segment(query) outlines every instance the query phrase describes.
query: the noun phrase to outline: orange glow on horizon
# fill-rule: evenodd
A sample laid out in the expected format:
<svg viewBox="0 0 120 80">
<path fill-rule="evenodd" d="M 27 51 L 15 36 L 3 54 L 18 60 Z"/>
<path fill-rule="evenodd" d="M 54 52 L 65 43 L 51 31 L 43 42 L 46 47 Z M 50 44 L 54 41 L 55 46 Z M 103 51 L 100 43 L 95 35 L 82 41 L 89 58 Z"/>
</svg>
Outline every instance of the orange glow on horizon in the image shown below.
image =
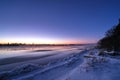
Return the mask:
<svg viewBox="0 0 120 80">
<path fill-rule="evenodd" d="M 58 42 L 22 42 L 10 41 L 0 41 L 0 44 L 6 44 L 10 43 L 8 44 L 16 43 L 29 44 L 83 44 L 80 42 L 70 41 Z"/>
<path fill-rule="evenodd" d="M 24 39 L 26 38 L 22 39 L 17 39 L 19 38 L 15 39 L 8 39 L 0 40 L 0 44 L 6 44 L 10 43 L 8 44 L 16 43 L 29 44 L 82 44 L 89 43 L 93 43 L 95 42 L 90 42 L 83 40 L 85 41 L 81 41 L 69 40 L 62 40 L 48 39 L 36 39 L 30 38 Z"/>
</svg>

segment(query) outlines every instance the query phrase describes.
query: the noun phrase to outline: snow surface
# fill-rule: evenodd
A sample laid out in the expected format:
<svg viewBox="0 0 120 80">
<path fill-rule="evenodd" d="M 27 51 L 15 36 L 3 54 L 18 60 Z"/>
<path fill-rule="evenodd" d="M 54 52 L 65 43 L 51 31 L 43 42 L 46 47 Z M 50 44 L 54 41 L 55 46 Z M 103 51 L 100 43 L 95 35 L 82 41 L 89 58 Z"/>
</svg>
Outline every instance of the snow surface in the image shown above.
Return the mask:
<svg viewBox="0 0 120 80">
<path fill-rule="evenodd" d="M 38 65 L 29 63 L 24 65 L 22 65 L 18 67 L 17 67 L 14 69 L 9 71 L 3 72 L 0 74 L 0 78 L 4 80 L 6 79 L 15 80 L 24 80 L 28 79 L 29 80 L 30 78 L 34 78 L 34 80 L 39 80 L 37 79 L 42 80 L 52 80 L 58 78 L 58 77 L 63 75 L 76 67 L 82 62 L 82 58 L 80 58 L 82 54 L 87 52 L 87 50 L 85 51 L 80 52 L 82 53 L 78 53 L 70 55 L 69 56 L 64 58 L 65 59 L 61 59 L 59 60 L 53 61 L 45 65 Z M 44 74 L 43 76 L 39 76 L 43 74 Z M 52 75 L 51 76 L 47 76 L 48 75 Z M 46 76 L 48 77 L 47 79 Z"/>
<path fill-rule="evenodd" d="M 71 71 L 70 73 L 59 79 L 57 80 L 120 80 L 120 60 L 116 59 L 108 58 L 110 57 L 105 57 L 97 56 L 99 52 L 100 51 L 94 50 L 91 52 L 93 53 L 92 56 L 90 51 L 90 54 L 86 55 L 85 56 L 84 62 L 76 68 Z"/>
<path fill-rule="evenodd" d="M 106 56 L 98 56 L 100 52 L 100 50 L 94 49 L 86 49 L 88 50 L 83 50 L 83 51 L 76 54 L 69 55 L 69 56 L 62 59 L 57 60 L 53 61 L 51 61 L 47 64 L 41 65 L 34 63 L 28 63 L 17 67 L 9 71 L 5 71 L 0 73 L 0 80 L 120 80 L 120 59 L 118 58 Z"/>
</svg>

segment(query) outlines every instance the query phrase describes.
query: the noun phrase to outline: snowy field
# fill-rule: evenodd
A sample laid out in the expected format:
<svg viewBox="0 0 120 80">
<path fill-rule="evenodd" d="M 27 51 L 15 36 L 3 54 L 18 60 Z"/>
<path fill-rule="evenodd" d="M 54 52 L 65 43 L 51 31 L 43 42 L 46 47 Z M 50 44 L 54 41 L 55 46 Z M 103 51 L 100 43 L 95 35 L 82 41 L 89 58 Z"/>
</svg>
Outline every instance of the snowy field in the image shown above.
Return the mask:
<svg viewBox="0 0 120 80">
<path fill-rule="evenodd" d="M 9 55 L 11 54 L 15 54 L 20 52 L 15 52 L 7 54 L 5 54 L 9 56 L 8 57 L 4 57 L 3 53 L 2 56 L 0 60 L 0 80 L 120 80 L 120 63 L 119 58 L 104 56 L 98 56 L 100 52 L 99 50 L 95 49 L 94 49 L 90 46 L 69 46 L 71 47 L 58 48 L 47 50 L 49 49 L 44 50 L 40 49 L 29 51 L 24 51 L 22 50 L 20 55 Z"/>
</svg>

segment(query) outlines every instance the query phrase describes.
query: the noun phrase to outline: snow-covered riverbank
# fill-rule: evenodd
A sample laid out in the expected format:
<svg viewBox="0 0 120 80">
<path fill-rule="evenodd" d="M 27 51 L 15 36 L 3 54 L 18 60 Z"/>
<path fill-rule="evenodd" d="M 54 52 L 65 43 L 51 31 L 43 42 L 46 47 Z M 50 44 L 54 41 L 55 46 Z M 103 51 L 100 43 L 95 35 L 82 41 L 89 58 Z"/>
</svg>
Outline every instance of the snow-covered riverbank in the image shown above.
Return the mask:
<svg viewBox="0 0 120 80">
<path fill-rule="evenodd" d="M 12 70 L 4 72 L 5 73 L 1 73 L 1 80 L 3 77 L 3 80 L 6 79 L 11 79 L 9 80 L 13 79 L 20 80 L 33 79 L 34 77 L 34 80 L 51 80 L 56 79 L 61 76 L 65 74 L 70 72 L 70 71 L 76 67 L 81 63 L 82 63 L 82 60 L 84 59 L 80 58 L 84 56 L 82 55 L 87 52 L 87 50 L 83 51 L 85 50 L 81 51 L 83 52 L 75 53 L 69 56 L 59 60 L 54 61 L 50 61 L 52 62 L 46 65 L 28 64 L 30 63 L 23 65 L 19 66 Z"/>
<path fill-rule="evenodd" d="M 100 52 L 100 51 L 95 49 L 91 51 L 86 55 L 87 54 L 85 54 L 83 63 L 81 64 L 70 72 L 59 79 L 57 80 L 120 80 L 120 59 L 118 58 L 112 58 L 105 56 L 107 57 L 103 56 L 105 57 L 101 56 L 98 56 Z M 116 57 L 118 57 L 117 55 Z"/>
<path fill-rule="evenodd" d="M 113 58 L 106 56 L 99 56 L 97 55 L 101 52 L 99 50 L 95 49 L 91 49 L 89 50 L 84 50 L 75 54 L 69 55 L 69 56 L 62 59 L 51 61 L 50 63 L 43 65 L 27 63 L 27 64 L 19 66 L 9 71 L 3 72 L 0 75 L 1 80 L 119 80 L 120 78 L 119 73 L 120 75 L 120 63 L 119 58 Z"/>
</svg>

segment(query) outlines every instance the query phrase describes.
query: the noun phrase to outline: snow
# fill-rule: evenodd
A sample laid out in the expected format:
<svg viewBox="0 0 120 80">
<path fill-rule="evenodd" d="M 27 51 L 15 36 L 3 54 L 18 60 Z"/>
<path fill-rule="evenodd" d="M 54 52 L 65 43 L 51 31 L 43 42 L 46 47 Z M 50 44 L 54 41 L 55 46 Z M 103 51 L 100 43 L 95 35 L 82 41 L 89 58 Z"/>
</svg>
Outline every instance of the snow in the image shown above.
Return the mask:
<svg viewBox="0 0 120 80">
<path fill-rule="evenodd" d="M 88 50 L 88 48 L 80 52 L 76 51 L 78 52 L 72 51 L 76 54 L 66 55 L 68 56 L 61 59 L 51 61 L 47 64 L 42 65 L 35 63 L 29 63 L 16 67 L 13 69 L 9 71 L 5 71 L 0 73 L 0 80 L 34 80 L 119 80 L 120 78 L 119 73 L 120 75 L 120 59 L 115 57 L 103 56 L 99 56 L 99 55 L 101 51 L 97 49 L 89 48 Z M 70 52 L 69 50 L 68 53 Z M 64 55 L 59 55 L 62 56 Z"/>
<path fill-rule="evenodd" d="M 78 53 L 80 54 L 75 53 L 77 54 L 73 54 L 69 56 L 59 60 L 55 61 L 53 61 L 45 65 L 41 65 L 31 64 L 26 64 L 18 67 L 10 71 L 4 72 L 5 73 L 0 75 L 3 75 L 1 77 L 5 78 L 3 77 L 6 73 L 10 73 L 6 75 L 11 75 L 9 76 L 5 76 L 6 79 L 7 77 L 10 78 L 11 76 L 11 79 L 17 80 L 21 80 L 28 79 L 34 76 L 37 76 L 33 78 L 40 77 L 36 75 L 40 75 L 46 72 L 59 68 L 58 69 L 60 68 L 61 70 L 62 68 L 61 72 L 64 68 L 65 70 L 65 67 L 69 69 L 67 70 L 68 72 L 71 68 L 70 66 L 73 64 L 75 66 L 80 65 L 78 64 L 81 63 L 81 61 L 77 62 L 78 58 L 80 60 L 81 58 L 79 57 L 83 54 Z M 56 72 L 56 69 L 55 71 L 56 73 L 54 74 L 60 75 L 57 73 L 59 72 Z M 66 72 L 64 71 L 63 71 L 62 74 Z M 77 65 L 74 64 L 75 61 Z M 87 51 L 83 51 L 81 52 L 85 52 Z M 70 68 L 70 69 L 68 68 L 69 66 Z M 25 74 L 25 76 L 22 75 Z M 55 76 L 52 77 L 55 78 Z M 45 80 L 47 80 L 46 78 Z M 27 73 L 29 74 L 26 74 Z M 61 76 L 61 73 L 60 74 Z M 14 75 L 15 74 L 17 75 Z"/>
<path fill-rule="evenodd" d="M 91 55 L 91 53 L 87 55 L 85 55 L 85 58 L 83 63 L 78 67 L 73 70 L 68 74 L 58 80 L 119 80 L 120 78 L 119 73 L 120 75 L 120 64 L 119 60 L 106 57 L 97 56 L 96 54 L 100 53 L 99 52 L 98 50 L 97 53 L 94 49 L 93 53 L 95 54 Z"/>
<path fill-rule="evenodd" d="M 12 58 L 5 60 L 1 61 L 3 60 L 0 60 L 0 64 L 8 62 L 6 63 L 10 63 L 9 64 L 3 65 L 0 66 L 0 71 L 5 71 L 13 69 L 13 67 L 19 66 L 27 63 L 42 64 L 48 64 L 48 63 L 53 61 L 57 61 L 64 58 L 73 54 L 76 54 L 82 51 L 83 50 L 63 50 L 65 51 L 60 51 L 48 52 L 50 53 L 47 52 L 43 55 L 42 56 L 40 51 L 40 53 L 38 52 L 39 53 L 35 53 L 33 54 L 32 52 L 33 56 L 29 56 L 32 58 L 27 57 L 29 58 L 25 57 L 25 58 L 16 57 L 14 58 L 16 59 Z M 41 55 L 37 55 L 35 54 L 39 54 Z M 21 60 L 23 61 L 18 61 Z M 34 56 L 36 55 L 36 57 Z M 11 61 L 12 59 L 12 63 Z"/>
</svg>

